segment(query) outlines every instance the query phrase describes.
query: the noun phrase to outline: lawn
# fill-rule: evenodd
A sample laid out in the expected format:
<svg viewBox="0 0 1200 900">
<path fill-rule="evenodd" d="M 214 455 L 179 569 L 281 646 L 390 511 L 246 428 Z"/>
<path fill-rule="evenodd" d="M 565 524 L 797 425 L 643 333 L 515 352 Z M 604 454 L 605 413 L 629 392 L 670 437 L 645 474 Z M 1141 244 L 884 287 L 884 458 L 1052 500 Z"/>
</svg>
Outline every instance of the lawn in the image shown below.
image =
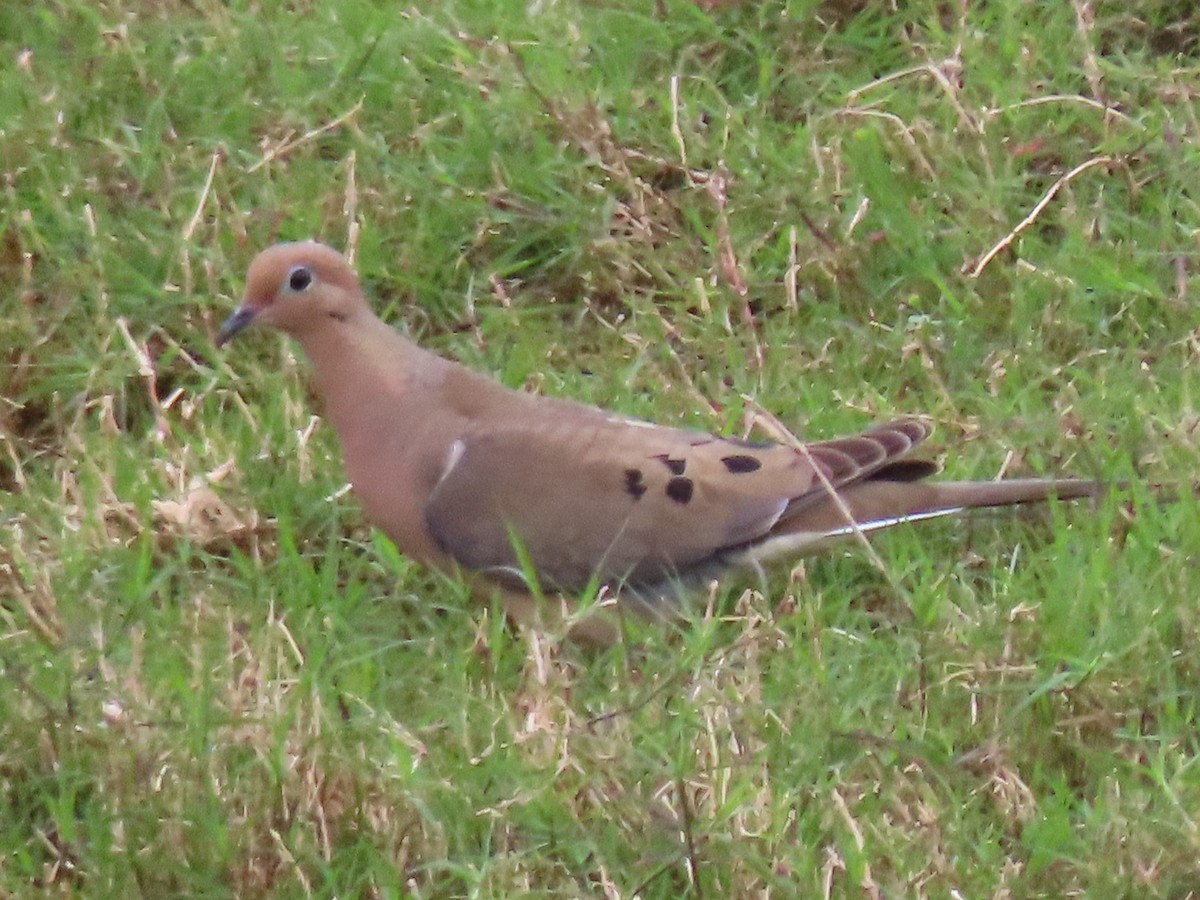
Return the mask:
<svg viewBox="0 0 1200 900">
<path fill-rule="evenodd" d="M 594 0 L 292 3 L 62 0 L 7 9 L 0 38 L 0 897 L 1190 897 L 1200 892 L 1200 511 L 1192 492 L 1200 458 L 1200 11 L 1178 0 L 950 3 Z M 270 242 L 309 236 L 349 252 L 379 313 L 425 345 L 517 387 L 737 437 L 769 437 L 772 417 L 808 439 L 849 433 L 894 416 L 925 415 L 938 427 L 929 449 L 953 478 L 1070 474 L 1119 484 L 1103 501 L 924 524 L 774 571 L 766 584 L 733 576 L 696 601 L 695 623 L 676 633 L 630 623 L 626 642 L 607 651 L 577 647 L 555 632 L 515 631 L 452 580 L 417 568 L 370 528 L 350 492 L 297 348 L 262 330 L 218 351 L 212 337 L 239 298 L 247 262 Z M 1176 503 L 1159 503 L 1154 485 L 1175 486 Z"/>
</svg>

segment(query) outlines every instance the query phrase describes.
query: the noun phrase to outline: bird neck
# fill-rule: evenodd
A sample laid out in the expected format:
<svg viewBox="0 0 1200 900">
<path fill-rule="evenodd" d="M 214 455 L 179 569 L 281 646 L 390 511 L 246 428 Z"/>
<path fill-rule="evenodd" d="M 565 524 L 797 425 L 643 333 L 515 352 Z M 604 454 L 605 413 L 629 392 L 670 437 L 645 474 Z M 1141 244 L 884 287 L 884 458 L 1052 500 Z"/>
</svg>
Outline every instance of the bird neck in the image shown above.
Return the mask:
<svg viewBox="0 0 1200 900">
<path fill-rule="evenodd" d="M 325 414 L 339 434 L 357 424 L 377 407 L 369 400 L 389 396 L 399 400 L 409 393 L 414 381 L 429 367 L 426 358 L 434 356 L 415 345 L 374 315 L 370 314 L 340 321 L 331 320 L 318 330 L 296 336 L 313 367 L 316 386 L 324 402 Z"/>
</svg>

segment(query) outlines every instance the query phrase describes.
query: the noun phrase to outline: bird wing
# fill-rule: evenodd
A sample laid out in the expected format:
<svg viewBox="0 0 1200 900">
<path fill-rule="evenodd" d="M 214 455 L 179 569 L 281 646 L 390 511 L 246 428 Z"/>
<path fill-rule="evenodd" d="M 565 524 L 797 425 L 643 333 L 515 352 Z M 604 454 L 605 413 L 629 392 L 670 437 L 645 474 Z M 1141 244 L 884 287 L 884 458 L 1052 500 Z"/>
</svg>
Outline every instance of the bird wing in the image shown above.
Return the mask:
<svg viewBox="0 0 1200 900">
<path fill-rule="evenodd" d="M 592 579 L 632 586 L 660 582 L 709 570 L 725 554 L 765 540 L 782 518 L 792 523 L 808 507 L 830 498 L 816 470 L 837 488 L 895 468 L 898 480 L 928 474 L 929 467 L 917 465 L 908 473 L 901 458 L 929 432 L 926 425 L 910 420 L 878 428 L 855 437 L 809 445 L 807 453 L 781 444 L 756 444 L 614 418 L 551 416 L 534 422 L 491 424 L 468 430 L 455 445 L 451 460 L 425 504 L 423 520 L 441 550 L 466 568 L 495 573 L 520 573 L 522 553 L 543 585 L 566 591 L 581 591 Z"/>
</svg>

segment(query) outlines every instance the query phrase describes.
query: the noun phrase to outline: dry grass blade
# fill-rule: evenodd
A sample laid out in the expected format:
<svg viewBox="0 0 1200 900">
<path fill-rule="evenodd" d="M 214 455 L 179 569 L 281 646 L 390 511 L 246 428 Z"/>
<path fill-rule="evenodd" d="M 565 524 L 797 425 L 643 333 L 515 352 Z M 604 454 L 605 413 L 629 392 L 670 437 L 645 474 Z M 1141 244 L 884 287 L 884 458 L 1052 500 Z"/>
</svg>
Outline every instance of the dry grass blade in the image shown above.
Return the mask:
<svg viewBox="0 0 1200 900">
<path fill-rule="evenodd" d="M 1057 179 L 1033 207 L 1027 215 L 990 249 L 974 263 L 968 262 L 963 265 L 962 270 L 973 278 L 978 278 L 986 268 L 997 256 L 1011 245 L 1021 233 L 1034 223 L 1062 188 L 1083 173 L 1095 167 L 1111 163 L 1114 159 L 1109 156 L 1098 156 L 1081 163 Z"/>
</svg>

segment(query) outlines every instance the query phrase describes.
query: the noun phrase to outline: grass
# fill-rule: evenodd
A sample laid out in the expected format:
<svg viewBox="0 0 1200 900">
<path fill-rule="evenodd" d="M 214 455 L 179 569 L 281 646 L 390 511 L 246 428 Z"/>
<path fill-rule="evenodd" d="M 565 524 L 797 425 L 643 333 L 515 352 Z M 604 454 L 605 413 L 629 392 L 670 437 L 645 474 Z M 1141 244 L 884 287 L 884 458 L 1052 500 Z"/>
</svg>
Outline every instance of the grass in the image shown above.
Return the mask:
<svg viewBox="0 0 1200 900">
<path fill-rule="evenodd" d="M 1027 896 L 1194 896 L 1199 880 L 1197 501 L 1157 506 L 1146 483 L 1189 483 L 1197 466 L 1200 19 L 1188 3 L 946 4 L 604 2 L 280 5 L 59 0 L 0 23 L 0 164 L 0 897 Z M 764 593 L 733 580 L 686 634 L 637 633 L 627 646 L 592 654 L 549 635 L 512 633 L 454 583 L 411 565 L 369 528 L 343 485 L 335 441 L 313 413 L 304 363 L 284 339 L 260 335 L 219 353 L 210 341 L 254 252 L 275 239 L 309 236 L 349 248 L 380 311 L 428 345 L 516 385 L 723 433 L 746 434 L 761 407 L 810 437 L 844 433 L 889 416 L 928 411 L 953 476 L 1067 472 L 1132 483 L 1100 506 L 927 525 L 877 541 L 883 571 L 854 549 L 777 572 Z"/>
</svg>

